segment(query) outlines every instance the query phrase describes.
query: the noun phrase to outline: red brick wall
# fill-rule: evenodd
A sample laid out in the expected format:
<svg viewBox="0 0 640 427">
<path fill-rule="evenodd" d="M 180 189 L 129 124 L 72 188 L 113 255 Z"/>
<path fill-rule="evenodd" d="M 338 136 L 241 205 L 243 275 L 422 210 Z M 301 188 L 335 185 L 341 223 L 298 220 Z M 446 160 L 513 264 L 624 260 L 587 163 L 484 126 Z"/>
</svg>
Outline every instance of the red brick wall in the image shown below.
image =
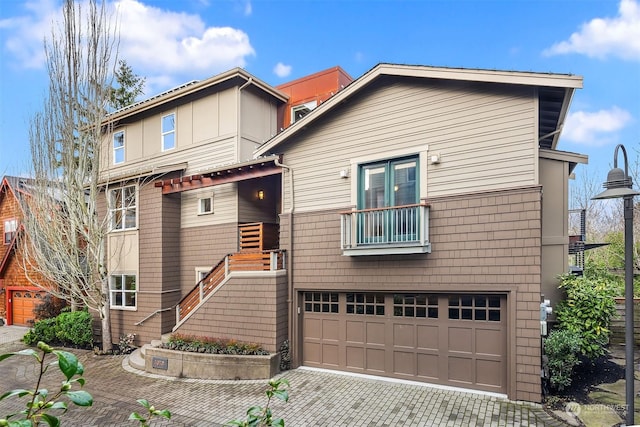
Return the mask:
<svg viewBox="0 0 640 427">
<path fill-rule="evenodd" d="M 509 398 L 540 402 L 540 340 L 538 319 L 541 276 L 541 191 L 539 187 L 430 199 L 430 228 L 431 254 L 347 257 L 341 255 L 339 214 L 341 210 L 294 214 L 293 280 L 296 292 L 306 290 L 426 291 L 433 292 L 504 292 L 507 296 L 509 319 L 507 343 L 509 356 L 507 373 Z M 288 248 L 286 216 L 281 223 L 283 248 Z"/>
</svg>

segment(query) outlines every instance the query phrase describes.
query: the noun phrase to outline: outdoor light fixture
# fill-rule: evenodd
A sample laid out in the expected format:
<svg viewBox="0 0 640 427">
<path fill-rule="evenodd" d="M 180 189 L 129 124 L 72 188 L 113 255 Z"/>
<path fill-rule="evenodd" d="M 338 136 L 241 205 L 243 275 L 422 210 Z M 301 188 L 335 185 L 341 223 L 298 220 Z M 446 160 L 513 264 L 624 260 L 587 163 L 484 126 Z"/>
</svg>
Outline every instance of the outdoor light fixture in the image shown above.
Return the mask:
<svg viewBox="0 0 640 427">
<path fill-rule="evenodd" d="M 625 255 L 624 259 L 625 267 L 625 371 L 626 425 L 634 425 L 634 348 L 633 281 L 633 197 L 640 193 L 632 189 L 632 180 L 628 173 L 628 163 L 626 149 L 620 143 L 614 150 L 614 167 L 608 174 L 607 181 L 602 185 L 607 189 L 591 199 L 594 200 L 620 198 L 624 198 L 624 221 Z M 624 157 L 624 171 L 618 167 L 617 162 L 618 149 L 621 149 Z"/>
<path fill-rule="evenodd" d="M 259 200 L 263 200 L 264 198 L 264 190 L 259 190 L 257 194 Z"/>
</svg>

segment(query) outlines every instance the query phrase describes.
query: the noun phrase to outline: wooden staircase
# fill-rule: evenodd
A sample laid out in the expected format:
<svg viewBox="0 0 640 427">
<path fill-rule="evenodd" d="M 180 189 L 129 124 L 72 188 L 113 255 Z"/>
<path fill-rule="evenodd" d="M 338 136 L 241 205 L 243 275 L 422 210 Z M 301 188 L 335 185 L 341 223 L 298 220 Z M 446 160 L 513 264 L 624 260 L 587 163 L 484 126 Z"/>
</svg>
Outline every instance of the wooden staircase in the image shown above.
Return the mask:
<svg viewBox="0 0 640 427">
<path fill-rule="evenodd" d="M 285 251 L 278 249 L 278 229 L 276 224 L 256 223 L 239 225 L 240 243 L 240 252 L 228 254 L 215 265 L 176 306 L 176 323 L 174 331 L 214 293 L 225 283 L 233 272 L 248 271 L 273 271 L 285 269 Z"/>
</svg>

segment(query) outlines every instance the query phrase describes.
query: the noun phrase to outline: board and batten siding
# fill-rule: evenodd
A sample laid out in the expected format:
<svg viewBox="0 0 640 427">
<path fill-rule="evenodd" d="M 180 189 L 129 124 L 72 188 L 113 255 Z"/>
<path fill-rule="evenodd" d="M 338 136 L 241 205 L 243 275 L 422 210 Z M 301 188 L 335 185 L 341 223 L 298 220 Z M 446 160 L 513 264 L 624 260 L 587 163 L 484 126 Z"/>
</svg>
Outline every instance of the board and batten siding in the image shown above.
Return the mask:
<svg viewBox="0 0 640 427">
<path fill-rule="evenodd" d="M 111 175 L 125 174 L 129 171 L 143 170 L 151 165 L 156 166 L 188 162 L 191 170 L 195 171 L 205 168 L 211 168 L 217 165 L 233 163 L 238 161 L 237 132 L 238 121 L 237 88 L 232 88 L 174 107 L 165 109 L 161 112 L 115 128 L 104 136 L 103 167 L 106 167 Z M 171 113 L 176 113 L 176 148 L 162 152 L 161 125 L 161 117 Z M 125 163 L 113 165 L 113 134 L 120 131 L 125 131 Z"/>
<path fill-rule="evenodd" d="M 240 140 L 238 150 L 238 157 L 239 161 L 251 159 L 253 151 L 266 141 L 277 133 L 277 106 L 272 98 L 267 99 L 258 95 L 248 88 L 241 92 L 241 109 Z"/>
<path fill-rule="evenodd" d="M 420 166 L 421 182 L 427 185 L 419 190 L 423 197 L 436 197 L 473 191 L 488 191 L 537 184 L 537 110 L 533 88 L 517 88 L 491 84 L 437 83 L 408 79 L 396 81 L 384 79 L 365 94 L 354 97 L 332 111 L 286 143 L 284 162 L 294 169 L 295 207 L 297 212 L 356 205 L 351 186 L 357 179 L 351 166 L 355 159 L 365 158 L 369 161 L 382 160 L 411 152 L 423 155 Z M 427 164 L 426 155 L 440 154 L 441 164 Z M 348 179 L 340 178 L 340 170 L 353 171 Z M 284 209 L 288 209 L 289 201 L 287 194 Z M 288 184 L 283 181 L 283 186 L 286 195 Z"/>
</svg>

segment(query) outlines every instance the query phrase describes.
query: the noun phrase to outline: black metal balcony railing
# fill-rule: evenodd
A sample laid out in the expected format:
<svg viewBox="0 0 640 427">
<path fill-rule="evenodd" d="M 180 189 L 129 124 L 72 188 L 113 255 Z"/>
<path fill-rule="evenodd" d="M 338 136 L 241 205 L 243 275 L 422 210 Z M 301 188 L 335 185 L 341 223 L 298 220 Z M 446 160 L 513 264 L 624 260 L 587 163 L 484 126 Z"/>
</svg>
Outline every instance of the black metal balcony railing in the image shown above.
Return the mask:
<svg viewBox="0 0 640 427">
<path fill-rule="evenodd" d="M 430 253 L 429 231 L 429 206 L 425 204 L 415 204 L 382 208 L 355 210 L 341 213 L 341 247 L 343 254 L 353 256 L 364 255 L 403 253 Z"/>
</svg>

